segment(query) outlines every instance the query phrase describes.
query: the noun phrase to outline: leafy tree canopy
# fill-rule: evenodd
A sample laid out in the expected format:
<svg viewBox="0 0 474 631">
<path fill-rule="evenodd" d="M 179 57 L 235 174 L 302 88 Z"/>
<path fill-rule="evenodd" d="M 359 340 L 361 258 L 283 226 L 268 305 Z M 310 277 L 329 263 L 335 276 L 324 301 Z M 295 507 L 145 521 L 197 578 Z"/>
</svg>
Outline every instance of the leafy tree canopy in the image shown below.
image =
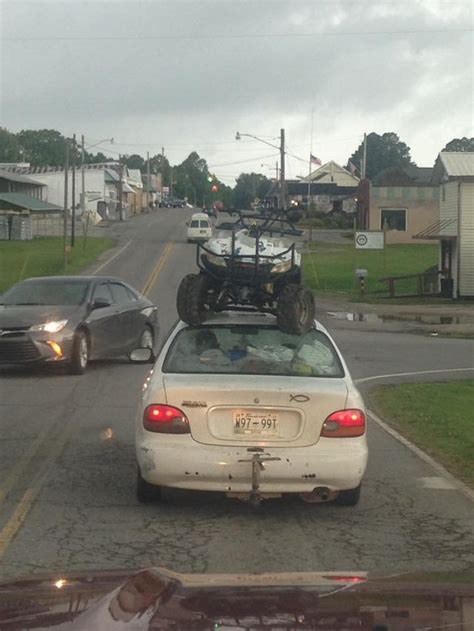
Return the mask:
<svg viewBox="0 0 474 631">
<path fill-rule="evenodd" d="M 251 173 L 241 173 L 237 179 L 236 185 L 233 191 L 233 204 L 236 208 L 243 209 L 249 209 L 252 203 L 256 198 L 263 199 L 270 188 L 272 181 L 262 174 L 253 172 Z"/>
<path fill-rule="evenodd" d="M 462 137 L 464 138 L 456 138 L 447 143 L 445 147 L 441 151 L 458 152 L 474 152 L 474 138 Z"/>
<path fill-rule="evenodd" d="M 388 168 L 397 166 L 402 167 L 415 166 L 410 154 L 410 148 L 406 143 L 402 142 L 397 134 L 393 132 L 386 132 L 381 135 L 374 132 L 367 135 L 367 157 L 366 176 L 370 179 L 374 178 L 378 173 Z M 360 169 L 362 164 L 363 152 L 363 141 L 359 146 L 351 155 L 348 162 L 348 167 L 350 162 Z"/>
</svg>

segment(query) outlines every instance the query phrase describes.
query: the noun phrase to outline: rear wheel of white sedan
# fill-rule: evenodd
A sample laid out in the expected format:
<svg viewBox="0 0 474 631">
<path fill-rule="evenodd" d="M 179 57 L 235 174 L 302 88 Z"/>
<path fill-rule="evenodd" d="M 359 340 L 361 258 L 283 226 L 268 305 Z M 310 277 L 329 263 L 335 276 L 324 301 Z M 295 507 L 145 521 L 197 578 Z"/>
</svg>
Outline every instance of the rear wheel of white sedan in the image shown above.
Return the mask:
<svg viewBox="0 0 474 631">
<path fill-rule="evenodd" d="M 139 502 L 144 503 L 149 503 L 161 500 L 161 487 L 151 484 L 143 479 L 139 468 L 137 468 L 136 491 L 136 496 Z"/>
<path fill-rule="evenodd" d="M 336 504 L 343 506 L 353 506 L 357 505 L 360 499 L 361 491 L 361 483 L 359 486 L 353 489 L 346 490 L 340 491 L 338 496 L 335 501 Z"/>
</svg>

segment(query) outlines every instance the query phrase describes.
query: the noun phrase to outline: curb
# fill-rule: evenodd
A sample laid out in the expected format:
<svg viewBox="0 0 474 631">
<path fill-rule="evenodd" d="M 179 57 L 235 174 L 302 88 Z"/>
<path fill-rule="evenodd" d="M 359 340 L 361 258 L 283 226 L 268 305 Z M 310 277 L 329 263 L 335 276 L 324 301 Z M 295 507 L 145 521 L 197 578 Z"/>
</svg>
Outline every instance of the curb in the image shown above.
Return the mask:
<svg viewBox="0 0 474 631">
<path fill-rule="evenodd" d="M 367 409 L 369 417 L 380 427 L 386 432 L 423 461 L 431 466 L 443 478 L 465 496 L 469 500 L 474 503 L 474 491 L 461 481 L 454 476 L 424 451 L 415 445 L 391 427 L 372 411 Z"/>
</svg>

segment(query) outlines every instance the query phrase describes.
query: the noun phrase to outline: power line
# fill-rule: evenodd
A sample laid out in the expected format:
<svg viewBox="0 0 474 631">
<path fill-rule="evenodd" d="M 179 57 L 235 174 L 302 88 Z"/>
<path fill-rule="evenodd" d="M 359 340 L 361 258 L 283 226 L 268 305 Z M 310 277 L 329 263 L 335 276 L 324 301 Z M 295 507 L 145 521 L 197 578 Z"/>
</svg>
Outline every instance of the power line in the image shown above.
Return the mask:
<svg viewBox="0 0 474 631">
<path fill-rule="evenodd" d="M 220 167 L 225 166 L 229 166 L 241 164 L 258 161 L 264 159 L 275 157 L 276 153 L 271 153 L 273 154 L 262 156 L 257 156 L 253 158 L 239 161 L 230 162 L 214 165 L 209 165 L 209 169 L 213 170 Z"/>
<path fill-rule="evenodd" d="M 139 41 L 182 40 L 194 40 L 223 39 L 227 40 L 244 39 L 305 38 L 351 36 L 407 35 L 432 34 L 448 34 L 473 33 L 473 28 L 460 27 L 448 29 L 429 29 L 362 31 L 325 31 L 306 33 L 295 32 L 291 33 L 253 33 L 231 34 L 216 34 L 202 35 L 194 34 L 149 36 L 145 35 L 131 36 L 40 36 L 3 36 L 3 41 L 34 42 L 41 42 L 64 41 L 69 43 L 75 41 Z"/>
</svg>

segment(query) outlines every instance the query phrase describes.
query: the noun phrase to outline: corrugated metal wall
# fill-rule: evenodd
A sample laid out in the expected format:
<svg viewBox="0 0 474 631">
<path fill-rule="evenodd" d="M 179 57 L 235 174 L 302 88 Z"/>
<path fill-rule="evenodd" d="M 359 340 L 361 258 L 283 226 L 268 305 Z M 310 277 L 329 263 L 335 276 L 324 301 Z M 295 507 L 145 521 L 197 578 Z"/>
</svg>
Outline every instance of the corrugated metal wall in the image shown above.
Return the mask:
<svg viewBox="0 0 474 631">
<path fill-rule="evenodd" d="M 462 297 L 474 296 L 474 183 L 464 181 L 461 185 L 461 216 L 460 237 L 459 241 L 460 249 L 459 290 L 459 295 Z"/>
</svg>

